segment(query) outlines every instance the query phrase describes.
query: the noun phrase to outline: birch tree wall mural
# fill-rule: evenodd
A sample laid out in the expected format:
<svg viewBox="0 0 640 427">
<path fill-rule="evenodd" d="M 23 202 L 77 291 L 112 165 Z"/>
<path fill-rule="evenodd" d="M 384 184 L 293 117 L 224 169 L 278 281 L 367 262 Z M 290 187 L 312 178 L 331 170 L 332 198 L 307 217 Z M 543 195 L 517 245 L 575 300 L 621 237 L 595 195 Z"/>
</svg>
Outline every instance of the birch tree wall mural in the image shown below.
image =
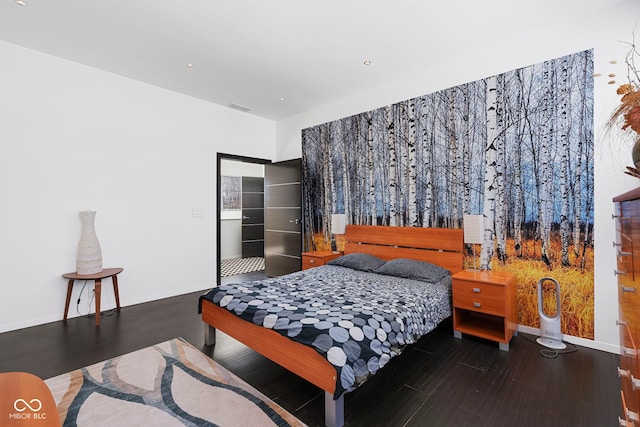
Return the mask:
<svg viewBox="0 0 640 427">
<path fill-rule="evenodd" d="M 483 214 L 486 231 L 479 253 L 479 268 L 514 272 L 518 277 L 519 324 L 538 328 L 537 281 L 544 277 L 553 277 L 561 283 L 562 333 L 593 340 L 593 50 L 588 50 L 559 58 L 302 130 L 305 218 L 305 248 L 309 250 L 329 248 L 332 213 L 345 213 L 350 224 L 462 228 L 463 214 Z M 464 266 L 472 268 L 473 256 L 467 256 Z M 552 315 L 556 306 L 550 302 L 545 312 Z"/>
</svg>

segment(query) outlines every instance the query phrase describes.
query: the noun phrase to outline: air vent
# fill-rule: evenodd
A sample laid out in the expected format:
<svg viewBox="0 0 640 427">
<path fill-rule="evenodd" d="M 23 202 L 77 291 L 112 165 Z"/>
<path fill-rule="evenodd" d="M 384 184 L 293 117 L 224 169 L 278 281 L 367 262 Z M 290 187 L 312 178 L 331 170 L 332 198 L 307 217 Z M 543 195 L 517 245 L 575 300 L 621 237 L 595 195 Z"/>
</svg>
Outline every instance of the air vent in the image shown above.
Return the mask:
<svg viewBox="0 0 640 427">
<path fill-rule="evenodd" d="M 240 111 L 244 112 L 248 112 L 251 111 L 251 108 L 249 107 L 234 103 L 227 105 L 231 108 Z"/>
</svg>

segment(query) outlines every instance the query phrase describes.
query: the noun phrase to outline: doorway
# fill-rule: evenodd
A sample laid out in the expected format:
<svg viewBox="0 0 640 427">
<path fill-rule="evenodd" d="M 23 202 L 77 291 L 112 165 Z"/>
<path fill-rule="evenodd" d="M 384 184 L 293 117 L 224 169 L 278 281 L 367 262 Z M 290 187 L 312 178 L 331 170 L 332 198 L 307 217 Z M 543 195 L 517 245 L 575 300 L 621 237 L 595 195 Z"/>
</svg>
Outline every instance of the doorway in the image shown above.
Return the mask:
<svg viewBox="0 0 640 427">
<path fill-rule="evenodd" d="M 223 276 L 233 275 L 264 270 L 264 185 L 261 184 L 264 178 L 264 166 L 272 162 L 268 160 L 222 153 L 217 153 L 217 234 L 216 251 L 217 258 L 216 283 L 220 283 Z"/>
<path fill-rule="evenodd" d="M 239 264 L 248 264 L 248 268 L 256 268 L 255 260 L 261 252 L 262 270 L 245 273 L 260 272 L 272 277 L 301 270 L 302 226 L 301 158 L 274 163 L 265 159 L 247 157 L 221 153 L 217 153 L 217 159 L 217 283 L 221 284 L 223 260 L 230 257 L 229 253 L 238 253 Z M 261 173 L 244 172 L 260 168 Z M 261 174 L 263 178 L 255 180 Z"/>
</svg>

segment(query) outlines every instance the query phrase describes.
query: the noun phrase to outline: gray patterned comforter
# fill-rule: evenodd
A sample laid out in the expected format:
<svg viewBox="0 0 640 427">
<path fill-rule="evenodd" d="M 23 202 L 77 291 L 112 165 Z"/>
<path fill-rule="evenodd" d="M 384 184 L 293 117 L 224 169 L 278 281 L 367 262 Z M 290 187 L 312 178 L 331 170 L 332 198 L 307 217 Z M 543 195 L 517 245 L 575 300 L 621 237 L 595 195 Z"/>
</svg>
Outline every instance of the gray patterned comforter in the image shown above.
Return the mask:
<svg viewBox="0 0 640 427">
<path fill-rule="evenodd" d="M 214 288 L 202 297 L 234 313 L 247 321 L 272 329 L 296 341 L 313 347 L 335 367 L 338 374 L 335 397 L 352 390 L 380 369 L 393 357 L 399 354 L 407 345 L 415 342 L 451 315 L 451 279 L 449 275 L 436 284 L 355 270 L 338 266 L 327 265 L 261 281 L 222 285 Z"/>
</svg>

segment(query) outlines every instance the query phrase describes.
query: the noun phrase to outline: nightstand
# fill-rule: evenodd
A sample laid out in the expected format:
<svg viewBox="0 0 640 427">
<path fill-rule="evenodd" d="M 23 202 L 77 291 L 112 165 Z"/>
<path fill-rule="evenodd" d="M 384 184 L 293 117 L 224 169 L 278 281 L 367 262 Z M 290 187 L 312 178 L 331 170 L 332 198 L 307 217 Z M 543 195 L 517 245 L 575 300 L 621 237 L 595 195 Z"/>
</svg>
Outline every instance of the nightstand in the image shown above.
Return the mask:
<svg viewBox="0 0 640 427">
<path fill-rule="evenodd" d="M 510 339 L 516 334 L 517 322 L 516 275 L 505 272 L 464 270 L 452 275 L 454 336 L 461 339 L 463 333 L 499 342 L 499 350 L 508 351 Z"/>
<path fill-rule="evenodd" d="M 334 251 L 311 251 L 302 253 L 302 270 L 324 265 L 333 259 L 340 257 L 342 253 Z"/>
</svg>

